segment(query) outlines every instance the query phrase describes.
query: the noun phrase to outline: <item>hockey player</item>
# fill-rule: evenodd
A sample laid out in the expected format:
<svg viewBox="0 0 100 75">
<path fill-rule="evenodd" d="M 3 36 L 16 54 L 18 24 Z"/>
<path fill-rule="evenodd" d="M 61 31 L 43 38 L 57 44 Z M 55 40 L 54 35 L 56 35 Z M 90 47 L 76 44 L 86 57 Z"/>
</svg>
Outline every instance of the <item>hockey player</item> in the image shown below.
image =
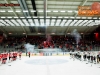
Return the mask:
<svg viewBox="0 0 100 75">
<path fill-rule="evenodd" d="M 2 62 L 2 54 L 0 54 L 0 66 Z"/>
<path fill-rule="evenodd" d="M 28 52 L 29 57 L 30 59 L 30 52 Z"/>
<path fill-rule="evenodd" d="M 86 61 L 86 52 L 84 52 L 83 59 L 84 57 L 84 61 Z"/>
<path fill-rule="evenodd" d="M 19 58 L 21 61 L 21 56 L 22 52 L 19 52 Z"/>
</svg>

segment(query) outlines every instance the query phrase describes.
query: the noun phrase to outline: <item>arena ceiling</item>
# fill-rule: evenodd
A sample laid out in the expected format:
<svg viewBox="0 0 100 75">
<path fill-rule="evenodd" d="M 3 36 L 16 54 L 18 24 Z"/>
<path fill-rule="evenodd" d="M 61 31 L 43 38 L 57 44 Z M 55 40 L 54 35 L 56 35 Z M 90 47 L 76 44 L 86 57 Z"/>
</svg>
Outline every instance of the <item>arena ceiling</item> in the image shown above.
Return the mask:
<svg viewBox="0 0 100 75">
<path fill-rule="evenodd" d="M 91 5 L 92 5 L 93 2 L 100 2 L 100 0 L 0 0 L 0 4 L 9 4 L 13 3 L 14 4 L 20 4 L 20 6 L 4 6 L 0 5 L 0 31 L 6 34 L 12 35 L 11 34 L 15 35 L 18 34 L 36 35 L 43 35 L 48 33 L 54 35 L 65 35 L 70 33 L 73 29 L 77 29 L 79 33 L 90 33 L 98 27 L 100 23 L 100 18 L 98 17 L 82 17 L 78 16 L 78 6 Z"/>
</svg>

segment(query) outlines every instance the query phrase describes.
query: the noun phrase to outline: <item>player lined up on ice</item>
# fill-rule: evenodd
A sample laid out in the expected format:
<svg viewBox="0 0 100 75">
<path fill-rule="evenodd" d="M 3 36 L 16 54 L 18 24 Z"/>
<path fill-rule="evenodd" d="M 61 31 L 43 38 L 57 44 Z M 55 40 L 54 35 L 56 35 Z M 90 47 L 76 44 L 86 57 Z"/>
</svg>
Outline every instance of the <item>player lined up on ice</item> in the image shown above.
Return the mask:
<svg viewBox="0 0 100 75">
<path fill-rule="evenodd" d="M 73 52 L 70 52 L 70 59 L 76 60 L 75 59 L 76 56 L 74 55 L 77 53 Z"/>
<path fill-rule="evenodd" d="M 17 59 L 17 54 L 19 53 L 15 52 L 9 52 L 8 57 L 9 55 L 9 62 L 13 61 Z"/>
<path fill-rule="evenodd" d="M 7 53 L 5 49 L 4 52 L 2 54 L 2 64 L 5 64 L 7 60 Z"/>
<path fill-rule="evenodd" d="M 97 56 L 97 63 L 100 63 L 100 51 Z"/>
<path fill-rule="evenodd" d="M 0 66 L 2 62 L 2 56 L 0 52 Z"/>
<path fill-rule="evenodd" d="M 100 63 L 100 52 L 76 52 L 75 54 L 74 52 L 74 57 L 77 59 L 87 61 L 89 63 Z M 70 54 L 71 54 L 71 53 L 70 52 Z"/>
<path fill-rule="evenodd" d="M 96 63 L 97 56 L 96 52 L 85 52 L 85 54 L 83 55 L 85 62 L 86 60 L 91 63 Z"/>
<path fill-rule="evenodd" d="M 16 52 L 8 52 L 10 53 L 5 52 L 4 53 L 0 53 L 0 66 L 2 64 L 6 64 L 7 60 L 9 61 L 7 62 L 15 61 L 17 58 L 18 53 Z M 21 55 L 19 52 L 19 56 Z M 18 58 L 22 59 L 21 58 L 21 57 Z"/>
<path fill-rule="evenodd" d="M 30 52 L 28 52 L 29 57 L 30 59 Z"/>
<path fill-rule="evenodd" d="M 21 61 L 21 56 L 22 52 L 19 52 L 19 58 Z"/>
<path fill-rule="evenodd" d="M 81 54 L 78 50 L 78 52 L 75 52 L 74 57 L 75 55 L 75 58 L 80 60 L 81 62 Z"/>
</svg>

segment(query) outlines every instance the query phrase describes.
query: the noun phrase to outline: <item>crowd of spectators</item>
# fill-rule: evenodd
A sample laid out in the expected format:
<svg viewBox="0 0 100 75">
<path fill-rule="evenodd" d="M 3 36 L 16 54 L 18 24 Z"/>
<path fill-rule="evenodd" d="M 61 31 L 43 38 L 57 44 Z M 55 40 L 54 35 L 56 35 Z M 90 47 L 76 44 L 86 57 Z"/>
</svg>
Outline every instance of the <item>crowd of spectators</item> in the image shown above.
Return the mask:
<svg viewBox="0 0 100 75">
<path fill-rule="evenodd" d="M 79 44 L 77 46 L 76 41 L 73 37 L 58 36 L 52 36 L 52 40 L 50 41 L 51 43 L 51 45 L 55 46 L 52 48 L 60 48 L 64 51 L 71 50 L 75 50 L 75 49 L 87 51 L 87 50 L 91 50 L 95 47 L 93 46 L 99 46 L 99 43 L 92 40 L 90 41 L 85 40 L 81 39 L 80 40 Z M 1 46 L 5 48 L 15 48 L 15 50 L 22 49 L 24 49 L 24 45 L 25 43 L 29 43 L 33 45 L 35 45 L 35 47 L 40 48 L 38 49 L 44 48 L 44 40 L 45 42 L 47 38 L 44 36 L 32 36 L 28 37 L 27 38 L 25 37 L 7 37 L 7 39 L 4 39 L 2 43 L 0 43 L 0 47 Z M 20 47 L 16 47 L 19 45 L 20 45 Z M 49 47 L 50 49 L 50 46 Z"/>
</svg>

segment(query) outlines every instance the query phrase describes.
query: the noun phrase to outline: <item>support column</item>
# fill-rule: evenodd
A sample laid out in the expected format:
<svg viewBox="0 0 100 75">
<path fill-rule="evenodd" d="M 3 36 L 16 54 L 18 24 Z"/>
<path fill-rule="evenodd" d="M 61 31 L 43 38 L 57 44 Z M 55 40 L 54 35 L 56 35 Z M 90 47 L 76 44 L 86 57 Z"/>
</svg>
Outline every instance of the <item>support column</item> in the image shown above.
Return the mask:
<svg viewBox="0 0 100 75">
<path fill-rule="evenodd" d="M 45 28 L 45 33 L 47 36 L 47 29 L 46 20 L 47 12 L 46 14 L 47 8 L 47 0 L 44 0 L 44 25 L 46 29 Z"/>
</svg>

